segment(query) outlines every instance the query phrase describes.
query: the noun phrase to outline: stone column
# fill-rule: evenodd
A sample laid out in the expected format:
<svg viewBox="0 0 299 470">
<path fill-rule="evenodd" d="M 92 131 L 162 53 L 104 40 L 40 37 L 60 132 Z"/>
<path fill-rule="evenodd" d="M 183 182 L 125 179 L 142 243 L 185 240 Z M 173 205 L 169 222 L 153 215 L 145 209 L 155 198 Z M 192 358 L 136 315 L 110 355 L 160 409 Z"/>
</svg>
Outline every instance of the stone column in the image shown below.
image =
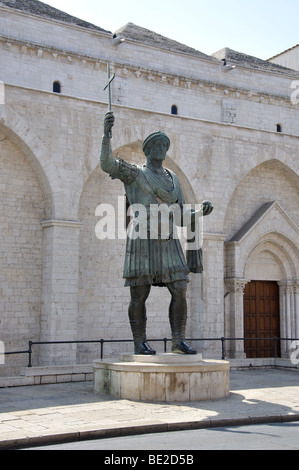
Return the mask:
<svg viewBox="0 0 299 470">
<path fill-rule="evenodd" d="M 50 220 L 42 222 L 43 232 L 43 280 L 41 326 L 41 341 L 71 341 L 77 339 L 78 295 L 79 253 L 79 235 L 81 223 L 73 221 Z M 62 365 L 74 364 L 76 361 L 76 345 L 68 344 L 60 344 L 40 347 L 40 365 Z"/>
<path fill-rule="evenodd" d="M 291 312 L 293 292 L 294 291 L 293 286 L 287 281 L 282 281 L 278 283 L 280 290 L 280 296 L 281 316 L 280 314 L 281 322 L 281 338 L 291 339 L 292 337 Z M 281 341 L 281 353 L 282 357 L 289 357 L 290 353 L 290 349 L 291 343 L 290 341 Z"/>
<path fill-rule="evenodd" d="M 296 339 L 299 340 L 299 280 L 296 280 L 294 286 L 294 306 L 295 324 L 295 331 Z"/>
<path fill-rule="evenodd" d="M 246 284 L 250 281 L 243 279 L 231 278 L 233 279 L 226 279 L 226 285 L 228 289 L 230 297 L 230 338 L 244 338 L 244 291 Z M 244 341 L 230 341 L 230 354 L 231 358 L 245 358 L 246 356 L 244 352 Z"/>
<path fill-rule="evenodd" d="M 224 282 L 224 244 L 225 236 L 222 234 L 204 232 L 203 255 L 203 259 L 204 271 L 202 276 L 203 288 L 202 298 L 204 311 L 203 309 L 201 316 L 201 325 L 202 329 L 201 336 L 207 338 L 217 338 L 217 340 L 204 342 L 204 347 L 206 350 L 206 357 L 221 359 L 221 342 L 218 338 L 224 337 Z"/>
</svg>

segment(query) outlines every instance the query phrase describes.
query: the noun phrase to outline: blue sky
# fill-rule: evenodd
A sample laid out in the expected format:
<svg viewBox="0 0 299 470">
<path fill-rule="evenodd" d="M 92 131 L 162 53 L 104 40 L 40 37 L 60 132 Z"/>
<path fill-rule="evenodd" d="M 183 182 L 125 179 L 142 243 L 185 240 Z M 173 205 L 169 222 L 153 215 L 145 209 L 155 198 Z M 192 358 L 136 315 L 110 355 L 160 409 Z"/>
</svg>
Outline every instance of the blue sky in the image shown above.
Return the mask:
<svg viewBox="0 0 299 470">
<path fill-rule="evenodd" d="M 44 0 L 45 3 L 113 32 L 128 22 L 132 22 L 138 25 L 149 29 L 208 54 L 215 52 L 226 47 L 264 59 L 267 59 L 299 43 L 299 0 L 163 0 Z"/>
</svg>

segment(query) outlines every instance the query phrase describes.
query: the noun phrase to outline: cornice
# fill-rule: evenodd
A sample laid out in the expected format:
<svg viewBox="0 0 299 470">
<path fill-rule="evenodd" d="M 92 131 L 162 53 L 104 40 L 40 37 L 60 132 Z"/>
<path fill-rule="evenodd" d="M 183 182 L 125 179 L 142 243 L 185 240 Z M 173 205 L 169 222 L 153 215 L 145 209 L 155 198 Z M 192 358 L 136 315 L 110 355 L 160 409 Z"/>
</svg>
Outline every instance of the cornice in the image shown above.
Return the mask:
<svg viewBox="0 0 299 470">
<path fill-rule="evenodd" d="M 42 228 L 57 227 L 72 228 L 76 229 L 81 228 L 82 224 L 83 223 L 79 221 L 61 220 L 45 220 L 47 221 L 42 221 L 41 224 Z"/>
<path fill-rule="evenodd" d="M 219 82 L 174 74 L 169 72 L 165 73 L 154 69 L 136 65 L 109 57 L 98 57 L 82 54 L 72 51 L 58 48 L 30 41 L 26 41 L 15 38 L 1 35 L 0 41 L 6 48 L 17 47 L 20 49 L 20 53 L 25 54 L 30 50 L 34 50 L 37 56 L 42 59 L 45 53 L 51 55 L 53 60 L 57 60 L 60 57 L 64 58 L 66 62 L 70 63 L 76 60 L 87 66 L 88 63 L 98 70 L 106 71 L 107 63 L 109 61 L 111 65 L 111 70 L 117 74 L 122 79 L 134 78 L 141 79 L 171 86 L 192 90 L 212 93 L 219 92 L 223 94 L 223 99 L 233 98 L 249 100 L 253 102 L 268 104 L 278 103 L 281 105 L 292 106 L 291 99 L 291 94 L 288 96 L 276 95 L 271 93 L 254 91 L 252 89 L 233 86 Z"/>
</svg>

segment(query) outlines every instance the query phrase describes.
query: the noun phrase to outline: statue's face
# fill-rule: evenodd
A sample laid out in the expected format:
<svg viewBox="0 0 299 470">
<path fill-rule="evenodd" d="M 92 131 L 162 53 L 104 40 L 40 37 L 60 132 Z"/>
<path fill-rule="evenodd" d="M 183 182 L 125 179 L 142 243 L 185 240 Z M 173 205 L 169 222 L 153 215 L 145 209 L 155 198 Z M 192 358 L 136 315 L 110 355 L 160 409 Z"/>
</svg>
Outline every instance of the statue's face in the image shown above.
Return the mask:
<svg viewBox="0 0 299 470">
<path fill-rule="evenodd" d="M 163 138 L 161 139 L 156 139 L 152 145 L 149 155 L 149 158 L 152 160 L 161 161 L 165 160 L 168 147 L 167 142 Z"/>
</svg>

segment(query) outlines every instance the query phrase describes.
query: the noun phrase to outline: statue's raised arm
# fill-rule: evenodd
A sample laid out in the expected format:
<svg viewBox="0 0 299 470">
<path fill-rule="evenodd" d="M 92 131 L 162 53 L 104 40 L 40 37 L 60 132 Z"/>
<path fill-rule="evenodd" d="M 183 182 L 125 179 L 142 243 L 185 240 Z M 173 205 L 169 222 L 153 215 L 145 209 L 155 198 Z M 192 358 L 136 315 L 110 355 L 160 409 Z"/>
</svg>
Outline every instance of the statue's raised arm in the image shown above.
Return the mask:
<svg viewBox="0 0 299 470">
<path fill-rule="evenodd" d="M 109 174 L 112 179 L 120 179 L 125 185 L 129 185 L 134 182 L 137 176 L 137 166 L 129 163 L 125 161 L 120 158 L 114 159 L 111 146 L 111 130 L 114 124 L 115 119 L 114 118 L 113 112 L 110 111 L 106 113 L 104 123 L 104 134 L 102 139 L 102 143 L 100 159 L 100 164 L 103 171 Z"/>
<path fill-rule="evenodd" d="M 104 134 L 102 140 L 102 145 L 101 149 L 100 162 L 102 170 L 106 172 L 111 175 L 115 172 L 117 164 L 113 156 L 111 147 L 110 138 L 110 132 L 114 124 L 115 119 L 112 110 L 106 113 L 104 121 Z"/>
</svg>

